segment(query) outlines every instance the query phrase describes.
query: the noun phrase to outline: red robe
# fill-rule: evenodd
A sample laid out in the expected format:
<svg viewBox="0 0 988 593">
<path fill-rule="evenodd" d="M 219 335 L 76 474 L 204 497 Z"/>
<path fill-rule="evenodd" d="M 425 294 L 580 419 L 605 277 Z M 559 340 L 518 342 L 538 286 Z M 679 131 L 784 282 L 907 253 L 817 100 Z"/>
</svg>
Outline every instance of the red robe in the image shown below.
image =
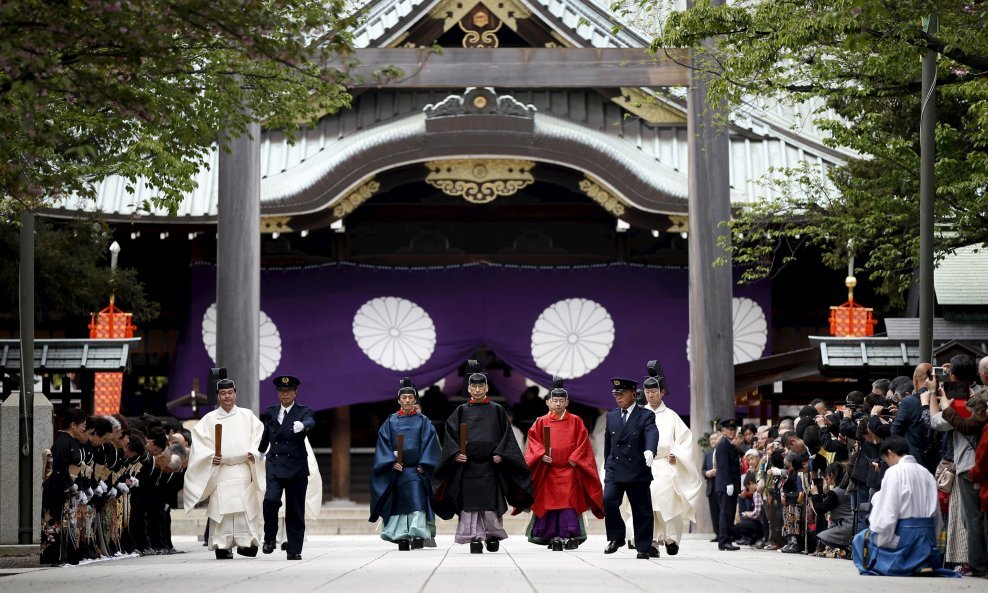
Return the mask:
<svg viewBox="0 0 988 593">
<path fill-rule="evenodd" d="M 601 482 L 597 469 L 587 430 L 579 417 L 568 412 L 560 420 L 551 412 L 537 419 L 529 431 L 525 459 L 531 471 L 535 501 L 531 509 L 540 518 L 549 510 L 572 509 L 581 514 L 589 509 L 597 518 L 604 518 Z M 545 454 L 544 426 L 549 426 L 552 464 L 543 463 L 542 458 Z"/>
</svg>

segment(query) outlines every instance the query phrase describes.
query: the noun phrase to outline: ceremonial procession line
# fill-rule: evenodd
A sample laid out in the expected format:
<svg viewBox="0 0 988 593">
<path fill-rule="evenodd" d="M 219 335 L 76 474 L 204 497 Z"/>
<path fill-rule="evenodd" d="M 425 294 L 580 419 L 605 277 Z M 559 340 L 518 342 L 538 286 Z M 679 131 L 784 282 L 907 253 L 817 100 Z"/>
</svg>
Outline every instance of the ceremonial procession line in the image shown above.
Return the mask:
<svg viewBox="0 0 988 593">
<path fill-rule="evenodd" d="M 175 545 L 183 554 L 126 558 L 60 568 L 44 568 L 0 576 L 0 593 L 61 593 L 94 586 L 102 593 L 119 593 L 145 589 L 191 593 L 209 593 L 235 590 L 239 593 L 306 593 L 318 591 L 420 593 L 461 593 L 480 589 L 508 593 L 553 593 L 591 591 L 626 593 L 673 591 L 680 593 L 723 591 L 757 593 L 798 589 L 801 593 L 847 591 L 867 587 L 870 593 L 899 593 L 974 590 L 967 581 L 881 577 L 861 578 L 851 562 L 836 562 L 800 555 L 787 555 L 746 549 L 732 554 L 721 554 L 705 535 L 686 535 L 680 555 L 638 562 L 634 550 L 622 550 L 609 556 L 600 553 L 606 542 L 604 536 L 591 535 L 586 545 L 575 551 L 552 553 L 530 543 L 521 534 L 510 534 L 497 554 L 470 555 L 468 547 L 454 545 L 452 535 L 438 535 L 436 547 L 405 554 L 374 536 L 311 536 L 305 545 L 305 560 L 290 562 L 281 554 L 216 562 L 212 553 L 190 536 L 175 536 Z"/>
</svg>

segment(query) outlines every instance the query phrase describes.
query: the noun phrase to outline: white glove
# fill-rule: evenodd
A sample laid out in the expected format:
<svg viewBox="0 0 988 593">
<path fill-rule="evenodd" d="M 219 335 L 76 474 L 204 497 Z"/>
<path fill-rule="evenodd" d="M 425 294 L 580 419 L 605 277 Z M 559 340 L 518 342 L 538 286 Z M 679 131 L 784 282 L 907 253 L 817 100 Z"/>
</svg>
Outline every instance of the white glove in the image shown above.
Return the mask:
<svg viewBox="0 0 988 593">
<path fill-rule="evenodd" d="M 88 488 L 87 488 L 85 492 L 87 499 L 92 498 L 94 494 L 94 490 L 90 487 Z"/>
<path fill-rule="evenodd" d="M 117 484 L 116 489 L 122 494 L 124 493 L 128 493 L 130 488 L 125 484 L 123 483 L 119 483 L 121 484 Z"/>
<path fill-rule="evenodd" d="M 74 493 L 78 491 L 79 490 L 78 485 L 79 484 L 72 484 L 70 490 L 70 491 Z"/>
<path fill-rule="evenodd" d="M 117 490 L 114 488 L 110 488 L 107 493 L 108 497 L 111 499 L 115 498 L 117 494 Z"/>
<path fill-rule="evenodd" d="M 132 488 L 138 486 L 140 482 L 138 478 L 134 476 L 130 478 L 131 483 L 130 487 Z"/>
<path fill-rule="evenodd" d="M 293 424 L 293 429 L 294 433 L 299 433 L 303 431 L 304 429 L 304 425 L 299 421 L 295 421 Z"/>
<path fill-rule="evenodd" d="M 733 484 L 729 484 L 726 488 L 726 492 L 728 496 L 733 496 L 734 492 L 734 486 Z"/>
<path fill-rule="evenodd" d="M 164 509 L 165 512 L 169 512 L 171 509 L 169 504 L 165 504 Z"/>
<path fill-rule="evenodd" d="M 82 506 L 86 505 L 88 503 L 89 499 L 86 494 L 82 493 L 78 494 L 79 505 Z"/>
<path fill-rule="evenodd" d="M 647 467 L 651 467 L 654 459 L 654 453 L 651 451 L 645 451 L 644 454 L 645 459 L 645 463 Z"/>
<path fill-rule="evenodd" d="M 106 492 L 106 484 L 102 481 L 100 481 L 96 488 L 94 492 L 98 495 L 103 494 Z"/>
</svg>

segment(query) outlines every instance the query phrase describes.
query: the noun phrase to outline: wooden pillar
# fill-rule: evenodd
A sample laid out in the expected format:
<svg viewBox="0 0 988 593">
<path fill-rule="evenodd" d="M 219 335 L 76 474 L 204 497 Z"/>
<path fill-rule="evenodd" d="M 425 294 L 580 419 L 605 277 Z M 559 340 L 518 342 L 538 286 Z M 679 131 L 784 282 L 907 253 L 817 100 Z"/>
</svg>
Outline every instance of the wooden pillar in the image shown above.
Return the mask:
<svg viewBox="0 0 988 593">
<path fill-rule="evenodd" d="M 759 421 L 760 425 L 766 425 L 770 416 L 771 408 L 771 402 L 772 386 L 770 385 L 766 386 L 764 385 L 759 387 L 759 389 L 761 404 L 759 407 L 760 415 Z"/>
<path fill-rule="evenodd" d="M 260 292 L 260 124 L 250 124 L 248 134 L 231 140 L 228 152 L 221 149 L 219 153 L 217 231 L 217 328 L 216 361 L 218 366 L 227 368 L 228 376 L 236 380 L 239 406 L 259 414 L 259 385 L 260 377 L 259 354 Z"/>
<path fill-rule="evenodd" d="M 350 406 L 342 406 L 333 409 L 332 434 L 331 440 L 332 456 L 331 496 L 333 501 L 350 501 L 351 430 L 350 419 Z"/>
<path fill-rule="evenodd" d="M 717 63 L 701 49 L 693 53 L 687 104 L 688 154 L 688 231 L 689 276 L 691 428 L 696 436 L 712 431 L 712 420 L 735 417 L 733 350 L 732 295 L 732 268 L 729 254 L 718 244 L 718 238 L 731 232 L 720 224 L 730 220 L 729 145 L 728 131 L 725 126 L 726 110 L 722 104 L 711 104 L 707 99 L 707 85 Z M 697 518 L 699 532 L 712 532 L 712 525 L 702 511 Z M 724 258 L 728 263 L 714 267 L 714 260 Z M 712 5 L 723 4 L 725 0 L 712 0 Z"/>
</svg>

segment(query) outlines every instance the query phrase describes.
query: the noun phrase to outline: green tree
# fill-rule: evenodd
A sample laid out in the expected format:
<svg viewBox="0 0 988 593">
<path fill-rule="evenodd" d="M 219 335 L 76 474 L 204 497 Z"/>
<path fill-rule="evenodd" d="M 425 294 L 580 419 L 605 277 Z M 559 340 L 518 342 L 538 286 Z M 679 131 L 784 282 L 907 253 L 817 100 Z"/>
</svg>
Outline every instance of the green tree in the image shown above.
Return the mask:
<svg viewBox="0 0 988 593">
<path fill-rule="evenodd" d="M 781 172 L 781 180 L 766 181 L 776 196 L 740 210 L 732 222 L 734 261 L 747 268 L 745 279 L 763 278 L 797 257 L 801 247 L 813 245 L 824 250 L 824 261 L 836 269 L 845 266 L 850 253 L 893 306 L 901 305 L 918 262 L 919 142 L 921 55 L 929 49 L 938 51 L 937 195 L 938 257 L 957 247 L 988 242 L 988 34 L 988 5 L 985 1 L 857 0 L 738 0 L 729 6 L 712 6 L 704 0 L 688 10 L 669 12 L 652 47 L 688 47 L 709 52 L 721 69 L 711 81 L 711 95 L 740 110 L 754 96 L 791 104 L 808 101 L 818 106 L 816 124 L 829 133 L 828 143 L 857 152 L 847 165 L 822 173 L 805 166 Z M 644 0 L 634 7 L 647 17 L 664 11 L 663 0 Z M 931 12 L 939 16 L 939 31 L 930 34 L 923 21 Z M 712 39 L 711 50 L 700 49 L 702 41 Z"/>
<path fill-rule="evenodd" d="M 134 0 L 17 0 L 0 2 L 0 211 L 9 221 L 12 212 L 48 206 L 71 194 L 93 197 L 94 183 L 110 175 L 124 176 L 132 187 L 141 182 L 155 189 L 156 196 L 144 208 L 161 207 L 174 211 L 186 192 L 194 188 L 193 174 L 205 165 L 212 144 L 243 134 L 252 120 L 293 133 L 301 120 L 335 110 L 349 103 L 342 70 L 325 66 L 352 47 L 349 32 L 355 15 L 347 13 L 343 0 Z"/>
<path fill-rule="evenodd" d="M 107 261 L 112 237 L 105 225 L 96 219 L 56 222 L 40 218 L 35 223 L 35 270 L 36 318 L 40 323 L 68 321 L 81 324 L 76 327 L 82 329 L 90 314 L 105 308 L 112 294 L 121 309 L 133 312 L 135 321 L 144 321 L 157 317 L 158 303 L 149 300 L 135 270 L 119 268 L 113 273 Z M 0 320 L 13 321 L 19 319 L 18 298 L 18 262 L 20 225 L 0 222 Z"/>
</svg>

